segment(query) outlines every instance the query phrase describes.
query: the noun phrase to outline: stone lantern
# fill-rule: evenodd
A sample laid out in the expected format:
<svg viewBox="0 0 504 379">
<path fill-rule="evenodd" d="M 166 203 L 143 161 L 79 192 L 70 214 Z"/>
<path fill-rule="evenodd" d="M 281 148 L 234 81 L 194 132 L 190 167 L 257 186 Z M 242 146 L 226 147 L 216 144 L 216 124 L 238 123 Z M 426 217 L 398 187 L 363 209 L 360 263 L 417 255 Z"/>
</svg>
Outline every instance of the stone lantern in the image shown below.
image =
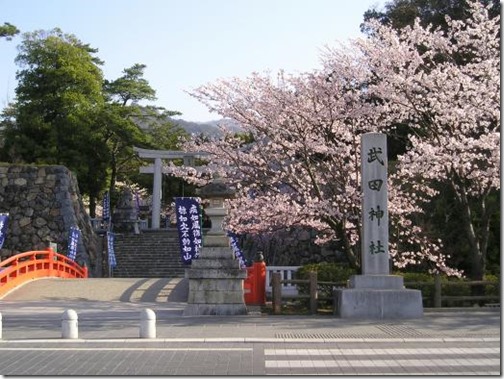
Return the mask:
<svg viewBox="0 0 504 379">
<path fill-rule="evenodd" d="M 223 220 L 226 215 L 226 210 L 224 206 L 224 200 L 234 197 L 234 191 L 220 178 L 214 179 L 214 181 L 198 190 L 197 192 L 200 197 L 209 200 L 209 204 L 205 211 L 206 215 L 211 219 L 211 227 L 204 237 L 204 246 L 229 246 L 229 241 L 222 227 Z"/>
<path fill-rule="evenodd" d="M 209 200 L 209 205 L 205 211 L 212 223 L 210 230 L 203 237 L 203 246 L 197 259 L 192 260 L 191 267 L 185 272 L 189 282 L 189 292 L 187 305 L 184 311 L 184 315 L 240 315 L 248 313 L 244 300 L 243 282 L 247 275 L 246 270 L 241 269 L 239 262 L 234 256 L 230 246 L 229 239 L 222 227 L 222 221 L 226 214 L 226 210 L 224 206 L 224 200 L 232 197 L 234 192 L 219 178 L 198 191 L 199 196 Z"/>
<path fill-rule="evenodd" d="M 114 210 L 112 219 L 114 226 L 114 231 L 119 232 L 127 232 L 125 233 L 133 232 L 136 234 L 140 233 L 139 229 L 138 220 L 138 213 L 136 208 L 133 202 L 133 194 L 129 188 L 124 188 L 121 193 L 119 201 Z"/>
</svg>

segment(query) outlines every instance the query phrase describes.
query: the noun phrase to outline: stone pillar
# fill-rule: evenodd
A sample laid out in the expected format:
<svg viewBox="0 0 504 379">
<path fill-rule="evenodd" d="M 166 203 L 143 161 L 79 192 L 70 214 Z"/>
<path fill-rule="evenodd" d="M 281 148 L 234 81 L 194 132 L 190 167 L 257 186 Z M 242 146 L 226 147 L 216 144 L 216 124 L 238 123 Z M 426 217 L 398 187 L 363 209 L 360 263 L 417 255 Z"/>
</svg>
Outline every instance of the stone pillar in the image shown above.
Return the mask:
<svg viewBox="0 0 504 379">
<path fill-rule="evenodd" d="M 153 190 L 152 213 L 152 218 L 151 223 L 152 229 L 159 229 L 160 227 L 161 194 L 162 188 L 162 163 L 161 158 L 157 157 L 154 160 L 154 171 Z"/>
<path fill-rule="evenodd" d="M 210 204 L 206 211 L 212 222 L 212 228 L 203 235 L 203 246 L 197 259 L 192 260 L 191 267 L 185 271 L 189 282 L 189 288 L 188 303 L 184 311 L 184 316 L 197 315 L 240 315 L 248 313 L 244 300 L 243 282 L 246 277 L 246 270 L 241 269 L 238 261 L 234 257 L 232 250 L 229 245 L 229 239 L 222 228 L 222 221 L 227 212 L 224 206 L 224 199 L 231 197 L 233 192 L 219 179 L 198 191 L 201 197 L 209 199 Z"/>
<path fill-rule="evenodd" d="M 386 135 L 377 133 L 364 134 L 361 145 L 362 162 L 361 171 L 363 199 L 362 202 L 362 237 L 361 241 L 362 261 L 362 275 L 389 275 L 388 226 L 388 201 L 387 168 L 388 162 L 386 148 Z"/>
<path fill-rule="evenodd" d="M 388 229 L 387 154 L 386 135 L 378 133 L 369 133 L 363 135 L 361 139 L 361 172 L 363 197 L 362 204 L 362 225 L 361 248 L 362 275 L 354 275 L 349 279 L 349 289 L 336 290 L 334 296 L 336 314 L 343 318 L 395 319 L 422 317 L 423 311 L 421 291 L 405 289 L 402 276 L 390 275 L 388 241 L 389 233 Z"/>
</svg>

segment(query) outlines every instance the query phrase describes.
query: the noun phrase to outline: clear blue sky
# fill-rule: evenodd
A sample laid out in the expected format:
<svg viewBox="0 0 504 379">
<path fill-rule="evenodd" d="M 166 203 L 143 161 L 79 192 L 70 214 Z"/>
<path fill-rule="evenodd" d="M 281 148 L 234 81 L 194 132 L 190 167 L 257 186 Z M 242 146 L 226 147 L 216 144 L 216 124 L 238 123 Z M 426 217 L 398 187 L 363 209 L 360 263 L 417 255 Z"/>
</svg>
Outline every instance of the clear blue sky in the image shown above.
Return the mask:
<svg viewBox="0 0 504 379">
<path fill-rule="evenodd" d="M 154 104 L 182 112 L 181 118 L 190 121 L 206 121 L 218 119 L 218 115 L 209 113 L 204 106 L 184 92 L 220 78 L 245 77 L 254 72 L 285 70 L 293 74 L 319 68 L 320 51 L 326 46 L 360 36 L 359 26 L 365 11 L 374 5 L 382 7 L 385 0 L 89 0 L 0 0 L 0 24 L 8 22 L 17 26 L 23 33 L 41 29 L 48 30 L 57 27 L 98 49 L 97 57 L 106 62 L 102 68 L 106 79 L 113 80 L 120 76 L 123 69 L 137 63 L 146 64 L 145 77 L 156 91 L 158 99 Z M 11 42 L 0 38 L 0 109 L 13 100 L 16 84 L 15 75 L 18 68 L 14 62 L 21 38 L 18 34 Z"/>
</svg>

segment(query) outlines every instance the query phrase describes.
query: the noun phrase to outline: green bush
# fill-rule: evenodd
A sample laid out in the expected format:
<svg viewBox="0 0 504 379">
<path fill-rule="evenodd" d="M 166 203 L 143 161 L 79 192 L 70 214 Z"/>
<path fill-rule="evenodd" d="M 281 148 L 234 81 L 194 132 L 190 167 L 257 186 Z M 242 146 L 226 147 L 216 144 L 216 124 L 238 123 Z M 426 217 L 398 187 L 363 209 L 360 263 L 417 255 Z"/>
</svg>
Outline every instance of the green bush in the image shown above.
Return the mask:
<svg viewBox="0 0 504 379">
<path fill-rule="evenodd" d="M 404 276 L 405 288 L 418 289 L 422 291 L 422 295 L 425 307 L 434 307 L 434 281 L 435 275 L 419 273 L 395 273 L 395 274 Z M 441 275 L 441 288 L 442 296 L 470 296 L 477 293 L 471 293 L 478 287 L 469 285 L 470 280 L 465 278 L 448 277 Z M 495 296 L 499 296 L 500 292 L 499 277 L 495 275 L 486 274 L 482 280 L 489 281 L 496 284 L 489 284 L 484 286 L 484 290 L 480 295 Z M 476 302 L 481 305 L 490 301 L 451 300 L 447 302 L 443 301 L 443 306 L 466 306 Z M 410 284 L 415 281 L 418 284 Z"/>
<path fill-rule="evenodd" d="M 405 272 L 407 273 L 395 273 L 404 277 L 405 287 L 411 289 L 417 289 L 422 291 L 422 294 L 424 307 L 434 307 L 434 293 L 435 289 L 434 285 L 435 281 L 435 275 L 426 273 L 411 273 Z M 463 283 L 469 280 L 453 277 L 449 277 L 442 275 L 441 278 L 441 287 L 443 296 L 469 296 L 471 291 L 470 286 Z M 416 282 L 416 285 L 411 283 Z"/>
<path fill-rule="evenodd" d="M 335 286 L 345 285 L 351 275 L 355 275 L 357 271 L 344 265 L 335 263 L 322 262 L 320 263 L 307 264 L 299 268 L 296 273 L 295 279 L 304 280 L 309 280 L 309 272 L 317 272 L 317 282 L 331 282 L 332 284 L 318 284 L 319 298 L 325 298 L 328 300 L 321 300 L 321 306 L 331 306 L 332 302 L 332 288 Z M 297 284 L 299 294 L 309 294 L 309 284 Z"/>
<path fill-rule="evenodd" d="M 324 263 L 308 264 L 300 267 L 296 273 L 295 279 L 302 280 L 309 280 L 309 272 L 317 272 L 317 276 L 320 304 L 321 307 L 332 307 L 332 288 L 335 286 L 345 285 L 351 276 L 357 274 L 356 270 L 352 269 L 342 264 L 322 262 Z M 393 275 L 398 275 L 404 278 L 405 287 L 409 289 L 419 289 L 422 293 L 424 307 L 434 307 L 434 292 L 435 274 L 411 272 L 394 272 Z M 442 275 L 441 280 L 442 296 L 470 296 L 471 292 L 472 286 L 468 285 L 469 279 L 463 278 L 449 277 Z M 488 274 L 482 279 L 493 283 L 484 286 L 484 295 L 491 296 L 500 296 L 499 276 Z M 443 306 L 466 306 L 473 301 L 458 301 L 453 300 L 448 302 L 443 301 Z M 299 294 L 304 295 L 309 295 L 309 284 L 297 284 Z M 477 301 L 481 305 L 488 302 L 494 302 L 493 301 Z M 309 299 L 302 302 L 307 307 Z M 320 284 L 320 282 L 330 282 L 331 284 Z"/>
<path fill-rule="evenodd" d="M 434 275 L 425 273 L 407 272 L 395 272 L 394 275 L 398 275 L 403 277 L 405 287 L 409 289 L 413 289 L 420 290 L 422 294 L 423 302 L 424 307 L 433 307 L 434 303 L 433 301 L 434 295 Z"/>
<path fill-rule="evenodd" d="M 496 284 L 490 284 L 485 286 L 485 295 L 490 296 L 500 296 L 501 291 L 500 290 L 499 280 L 499 276 L 491 274 L 485 274 L 483 280 L 485 281 L 489 281 Z"/>
<path fill-rule="evenodd" d="M 347 266 L 335 263 L 321 262 L 323 263 L 317 263 L 309 264 L 302 266 L 297 270 L 296 275 L 296 279 L 309 279 L 309 272 L 317 272 L 317 281 L 340 282 L 346 282 L 351 276 L 356 274 L 355 270 Z"/>
<path fill-rule="evenodd" d="M 469 296 L 471 293 L 471 288 L 468 284 L 464 284 L 464 282 L 468 282 L 470 280 L 462 278 L 441 276 L 441 280 L 442 296 Z"/>
<path fill-rule="evenodd" d="M 434 284 L 434 275 L 426 273 L 408 272 L 403 272 L 405 273 L 398 272 L 393 274 L 396 275 L 403 276 L 405 284 L 407 282 L 413 282 L 430 283 Z"/>
</svg>

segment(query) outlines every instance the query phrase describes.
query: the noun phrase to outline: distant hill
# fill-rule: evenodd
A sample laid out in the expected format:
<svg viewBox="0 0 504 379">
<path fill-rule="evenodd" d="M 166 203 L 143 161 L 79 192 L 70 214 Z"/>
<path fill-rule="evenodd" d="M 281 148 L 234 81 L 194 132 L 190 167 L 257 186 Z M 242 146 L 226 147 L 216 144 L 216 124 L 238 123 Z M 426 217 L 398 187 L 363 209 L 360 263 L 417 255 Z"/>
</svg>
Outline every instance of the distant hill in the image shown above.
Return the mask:
<svg viewBox="0 0 504 379">
<path fill-rule="evenodd" d="M 233 132 L 239 132 L 243 130 L 236 121 L 229 119 L 223 119 L 204 122 L 199 122 L 189 121 L 172 117 L 164 116 L 171 122 L 183 129 L 190 134 L 203 135 L 209 137 L 219 137 L 223 135 L 218 125 L 223 125 Z M 150 123 L 157 121 L 152 115 L 152 110 L 145 108 L 141 108 L 141 117 L 137 117 L 135 121 L 138 126 L 143 129 L 148 129 Z"/>
<path fill-rule="evenodd" d="M 188 121 L 181 119 L 170 118 L 172 119 L 170 120 L 185 130 L 188 134 L 202 134 L 209 137 L 219 137 L 223 135 L 218 126 L 218 125 L 222 123 L 232 131 L 237 132 L 242 130 L 238 123 L 228 119 L 224 119 L 205 122 L 196 122 Z"/>
</svg>

